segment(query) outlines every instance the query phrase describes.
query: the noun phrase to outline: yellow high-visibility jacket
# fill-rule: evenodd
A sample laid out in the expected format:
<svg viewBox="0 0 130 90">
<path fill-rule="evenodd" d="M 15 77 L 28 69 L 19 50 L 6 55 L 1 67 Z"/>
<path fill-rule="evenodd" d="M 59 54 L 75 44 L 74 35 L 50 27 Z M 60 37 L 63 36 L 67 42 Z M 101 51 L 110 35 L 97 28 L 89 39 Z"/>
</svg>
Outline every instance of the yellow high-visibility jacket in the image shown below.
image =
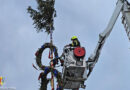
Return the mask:
<svg viewBox="0 0 130 90">
<path fill-rule="evenodd" d="M 76 47 L 80 46 L 80 41 L 79 43 L 78 39 L 76 39 L 72 41 L 72 44 L 69 44 L 69 46 Z"/>
</svg>

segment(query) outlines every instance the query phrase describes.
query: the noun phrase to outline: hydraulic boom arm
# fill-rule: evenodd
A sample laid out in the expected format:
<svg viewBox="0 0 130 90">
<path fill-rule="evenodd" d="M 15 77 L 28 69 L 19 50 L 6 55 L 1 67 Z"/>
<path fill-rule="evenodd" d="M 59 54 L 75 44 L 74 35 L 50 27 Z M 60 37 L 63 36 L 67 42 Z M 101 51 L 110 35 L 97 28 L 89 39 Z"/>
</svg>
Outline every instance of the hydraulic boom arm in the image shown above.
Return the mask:
<svg viewBox="0 0 130 90">
<path fill-rule="evenodd" d="M 93 54 L 89 57 L 87 62 L 88 66 L 89 72 L 87 76 L 88 77 L 93 69 L 98 60 L 100 54 L 103 46 L 106 40 L 110 34 L 112 30 L 114 25 L 115 25 L 117 19 L 122 9 L 124 4 L 124 0 L 118 0 L 116 7 L 112 16 L 108 24 L 106 29 L 101 33 L 99 35 L 99 40 Z"/>
</svg>

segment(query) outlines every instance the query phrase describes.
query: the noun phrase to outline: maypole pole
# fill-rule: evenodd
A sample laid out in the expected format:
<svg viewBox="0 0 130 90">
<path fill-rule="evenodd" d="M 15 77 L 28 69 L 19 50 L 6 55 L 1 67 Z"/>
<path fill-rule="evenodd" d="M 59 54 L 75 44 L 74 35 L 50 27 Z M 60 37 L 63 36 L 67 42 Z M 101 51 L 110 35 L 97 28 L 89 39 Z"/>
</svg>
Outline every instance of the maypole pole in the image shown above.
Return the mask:
<svg viewBox="0 0 130 90">
<path fill-rule="evenodd" d="M 52 62 L 53 58 L 53 49 L 52 47 L 50 51 L 51 51 L 50 59 L 51 59 L 50 67 L 53 69 L 54 69 L 53 60 Z M 54 76 L 52 72 L 51 73 L 51 84 L 52 90 L 54 90 L 55 86 L 54 88 Z M 50 42 L 52 46 L 53 44 L 53 38 L 52 33 L 53 35 L 53 30 L 51 28 L 50 33 Z M 51 24 L 50 22 L 50 28 L 51 26 L 52 22 Z M 52 1 L 55 3 L 55 1 L 53 0 Z M 52 16 L 54 19 L 53 13 Z M 54 3 L 53 6 L 54 8 Z"/>
<path fill-rule="evenodd" d="M 51 61 L 50 66 L 53 70 L 54 68 L 54 66 L 52 61 L 53 59 L 53 48 L 51 48 L 50 51 L 51 52 L 50 57 Z M 52 90 L 54 90 L 54 76 L 52 72 L 51 73 L 51 84 Z M 51 29 L 50 34 L 50 42 L 52 46 L 53 44 L 53 39 L 52 35 L 53 31 Z"/>
</svg>

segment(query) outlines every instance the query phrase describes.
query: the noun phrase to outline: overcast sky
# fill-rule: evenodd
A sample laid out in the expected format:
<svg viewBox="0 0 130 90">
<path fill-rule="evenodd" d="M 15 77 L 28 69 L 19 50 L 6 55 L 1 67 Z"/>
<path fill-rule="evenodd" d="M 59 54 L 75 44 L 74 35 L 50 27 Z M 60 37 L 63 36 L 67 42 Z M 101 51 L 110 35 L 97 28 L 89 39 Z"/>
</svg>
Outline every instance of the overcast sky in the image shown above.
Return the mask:
<svg viewBox="0 0 130 90">
<path fill-rule="evenodd" d="M 35 8 L 37 4 L 35 0 L 0 0 L 0 42 L 1 40 L 0 47 L 0 76 L 5 77 L 5 82 L 4 87 L 16 87 L 17 90 L 38 90 L 40 84 L 37 79 L 39 75 L 40 71 L 36 71 L 32 66 L 32 62 L 35 64 L 35 53 L 40 46 L 44 43 L 49 41 L 49 37 L 46 33 L 42 32 L 43 33 L 37 33 L 33 25 L 32 24 L 33 22 L 26 10 L 29 5 Z M 58 48 L 59 55 L 61 54 L 64 46 L 65 45 L 71 42 L 70 38 L 74 35 L 78 36 L 82 46 L 86 47 L 86 58 L 88 58 L 95 48 L 98 41 L 98 37 L 101 32 L 105 29 L 113 12 L 116 5 L 117 0 L 105 0 L 107 1 L 101 0 L 56 0 L 56 5 L 55 5 L 57 12 L 57 18 L 55 18 L 55 30 L 53 35 L 54 43 Z M 107 40 L 104 46 L 100 56 L 99 61 L 96 65 L 91 75 L 85 83 L 86 85 L 86 90 L 130 90 L 130 82 L 129 78 L 130 74 L 130 44 L 123 26 L 121 23 L 121 13 L 115 25 L 111 34 Z M 48 50 L 44 50 L 46 51 L 43 55 L 43 63 L 47 63 L 50 61 L 47 59 L 48 55 Z M 50 90 L 50 86 L 48 86 L 48 90 Z"/>
</svg>

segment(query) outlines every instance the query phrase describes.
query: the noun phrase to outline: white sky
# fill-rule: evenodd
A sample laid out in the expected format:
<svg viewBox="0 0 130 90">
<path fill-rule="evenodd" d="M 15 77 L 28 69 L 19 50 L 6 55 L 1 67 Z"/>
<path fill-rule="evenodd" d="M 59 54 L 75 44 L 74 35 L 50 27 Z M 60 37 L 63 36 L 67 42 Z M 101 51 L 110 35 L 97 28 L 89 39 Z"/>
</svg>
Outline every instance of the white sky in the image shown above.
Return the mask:
<svg viewBox="0 0 130 90">
<path fill-rule="evenodd" d="M 19 90 L 38 90 L 39 86 L 39 83 L 37 79 L 40 72 L 35 70 L 32 66 L 33 62 L 35 65 L 35 55 L 34 55 L 36 51 L 44 42 L 49 41 L 49 36 L 46 40 L 47 34 L 45 33 L 36 33 L 33 25 L 32 24 L 33 22 L 26 10 L 29 5 L 36 7 L 36 3 L 35 0 L 0 0 L 0 41 L 1 41 L 0 48 L 0 76 L 5 76 L 5 87 L 15 87 Z M 98 37 L 99 33 L 105 29 L 112 14 L 116 5 L 117 0 L 106 0 L 108 1 L 100 0 L 56 0 L 56 4 L 57 16 L 58 16 L 55 20 L 55 30 L 53 35 L 55 44 L 58 48 L 59 54 L 60 55 L 64 46 L 72 41 L 70 41 L 71 36 L 75 35 L 78 36 L 82 46 L 86 48 L 87 53 L 86 58 L 88 58 L 95 48 L 98 41 Z M 116 23 L 110 36 L 107 40 L 103 48 L 99 61 L 96 65 L 91 75 L 86 82 L 86 90 L 130 90 L 130 82 L 129 78 L 130 74 L 130 64 L 129 66 L 130 60 L 130 44 L 126 35 L 123 25 L 121 23 L 121 14 Z M 50 60 L 47 59 L 48 55 L 47 49 L 43 56 L 43 62 L 46 63 Z M 47 89 L 50 90 L 50 87 Z"/>
</svg>

